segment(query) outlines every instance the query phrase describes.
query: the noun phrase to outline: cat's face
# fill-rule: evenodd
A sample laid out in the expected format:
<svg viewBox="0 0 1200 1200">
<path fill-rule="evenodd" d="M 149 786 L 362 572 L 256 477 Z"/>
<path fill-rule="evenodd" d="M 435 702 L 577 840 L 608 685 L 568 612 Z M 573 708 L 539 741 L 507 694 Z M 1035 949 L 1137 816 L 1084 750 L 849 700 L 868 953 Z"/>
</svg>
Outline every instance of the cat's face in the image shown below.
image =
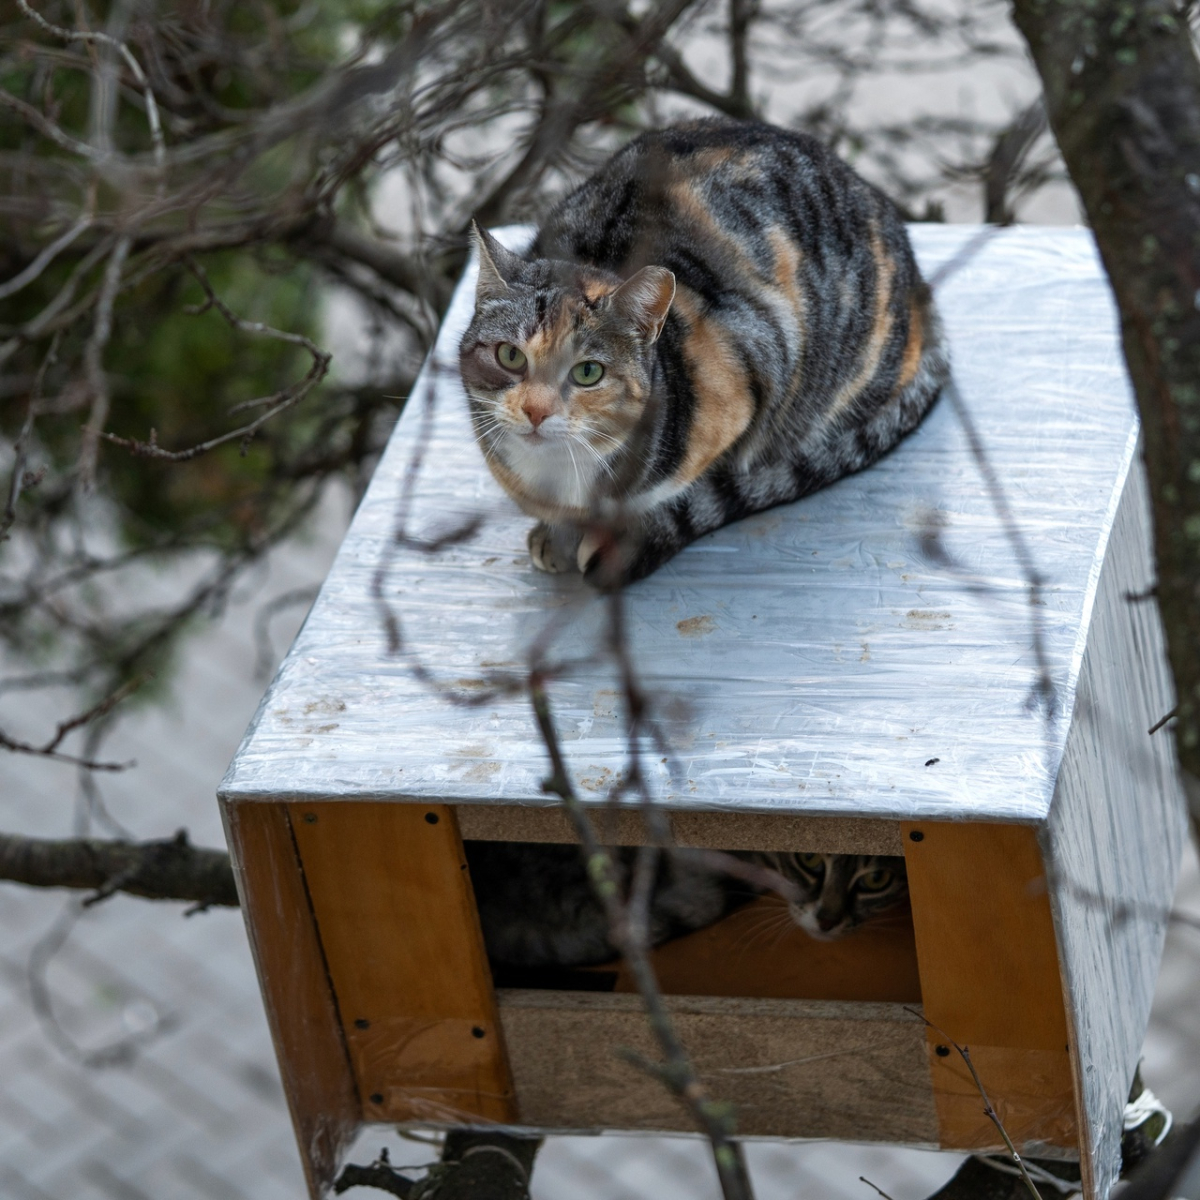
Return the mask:
<svg viewBox="0 0 1200 1200">
<path fill-rule="evenodd" d="M 800 889 L 802 899 L 788 904 L 790 915 L 809 935 L 819 940 L 834 940 L 902 901 L 908 893 L 904 859 L 900 857 L 802 853 L 771 855 L 771 865 Z"/>
<path fill-rule="evenodd" d="M 481 260 L 475 314 L 460 346 L 460 365 L 479 442 L 508 491 L 577 518 L 590 507 L 605 479 L 616 480 L 616 464 L 643 417 L 650 392 L 648 348 L 659 335 L 674 293 L 674 277 L 662 268 L 648 267 L 627 281 L 597 269 L 548 260 L 527 263 L 481 232 L 475 240 Z"/>
</svg>

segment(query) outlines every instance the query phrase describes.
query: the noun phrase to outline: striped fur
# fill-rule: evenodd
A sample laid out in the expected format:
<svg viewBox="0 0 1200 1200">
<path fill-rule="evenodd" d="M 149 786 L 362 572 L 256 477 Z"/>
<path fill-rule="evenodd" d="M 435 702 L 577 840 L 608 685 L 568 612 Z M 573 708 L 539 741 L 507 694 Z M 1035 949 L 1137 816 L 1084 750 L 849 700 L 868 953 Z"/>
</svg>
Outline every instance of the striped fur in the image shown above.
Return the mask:
<svg viewBox="0 0 1200 1200">
<path fill-rule="evenodd" d="M 524 967 L 579 966 L 606 962 L 615 956 L 606 915 L 594 892 L 578 847 L 566 845 L 467 841 L 464 845 L 487 952 L 493 964 Z M 740 852 L 734 857 L 775 870 L 792 885 L 795 895 L 786 908 L 791 921 L 817 940 L 835 940 L 897 908 L 909 896 L 904 858 L 827 854 Z M 758 887 L 715 873 L 706 862 L 681 851 L 661 857 L 648 915 L 648 938 L 653 945 L 709 926 L 759 894 Z M 626 883 L 633 869 L 636 851 L 627 847 L 615 850 L 616 869 Z"/>
<path fill-rule="evenodd" d="M 920 421 L 949 375 L 938 318 L 895 206 L 811 137 L 756 123 L 709 119 L 645 134 L 633 141 L 551 212 L 526 256 L 513 255 L 482 231 L 476 235 L 481 264 L 476 312 L 460 346 L 462 372 L 480 445 L 501 486 L 538 522 L 529 536 L 532 561 L 545 570 L 581 569 L 601 585 L 642 578 L 702 534 L 757 511 L 798 498 L 874 462 Z M 601 382 L 584 388 L 569 373 L 583 360 L 603 365 Z M 500 366 L 496 348 L 514 345 L 526 358 L 519 371 Z"/>
</svg>

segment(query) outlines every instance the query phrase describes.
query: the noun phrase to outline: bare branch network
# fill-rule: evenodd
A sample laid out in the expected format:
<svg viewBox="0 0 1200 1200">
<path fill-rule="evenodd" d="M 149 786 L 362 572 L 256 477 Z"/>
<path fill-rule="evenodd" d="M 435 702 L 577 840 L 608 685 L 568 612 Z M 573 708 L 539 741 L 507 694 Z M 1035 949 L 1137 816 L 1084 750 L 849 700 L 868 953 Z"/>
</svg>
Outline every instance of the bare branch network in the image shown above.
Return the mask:
<svg viewBox="0 0 1200 1200">
<path fill-rule="evenodd" d="M 539 1 L 395 4 L 355 23 L 317 4 L 236 20 L 233 0 L 163 14 L 134 3 L 91 14 L 84 6 L 19 0 L 1 46 L 0 357 L 7 483 L 0 525 L 0 640 L 19 671 L 0 681 L 0 696 L 42 691 L 70 698 L 50 736 L 4 731 L 0 748 L 97 772 L 122 768 L 100 755 L 103 738 L 141 680 L 169 677 L 171 655 L 198 617 L 219 614 L 239 578 L 303 525 L 332 479 L 362 488 L 429 347 L 464 261 L 468 223 L 534 218 L 582 173 L 633 132 L 682 111 L 754 116 L 779 108 L 783 80 L 818 78 L 779 118 L 825 138 L 919 217 L 937 218 L 939 188 L 977 185 L 984 219 L 1006 224 L 1022 201 L 1062 174 L 1046 123 L 1064 140 L 1062 87 L 989 122 L 937 110 L 900 122 L 865 121 L 858 98 L 874 75 L 928 75 L 1018 55 L 1014 38 L 997 35 L 996 9 L 959 11 L 923 4 L 666 0 L 640 6 L 605 0 L 557 8 Z M 640 755 L 657 730 L 627 655 L 620 594 L 610 597 L 607 653 L 619 670 L 629 725 L 629 768 L 613 800 L 638 796 L 649 835 L 627 886 L 576 797 L 545 686 L 560 668 L 534 657 L 518 675 L 488 685 L 527 693 L 552 765 L 548 788 L 562 800 L 587 855 L 614 937 L 636 976 L 662 1060 L 643 1064 L 685 1103 L 710 1141 L 726 1200 L 753 1195 L 729 1112 L 698 1078 L 673 1028 L 648 962 L 647 907 L 659 856 L 673 849 L 641 775 Z M 0 879 L 90 891 L 92 903 L 120 891 L 206 906 L 238 903 L 227 855 L 191 846 L 184 833 L 159 842 L 0 838 Z M 341 371 L 325 347 L 315 296 L 332 291 L 349 301 L 367 337 L 362 369 Z M 503 1160 L 514 1197 L 526 1192 L 535 1148 L 447 1144 L 447 1161 Z M 1039 579 L 1018 527 L 1007 521 L 1036 604 Z M 1037 52 L 1044 77 L 1065 79 L 1049 32 Z M 312 597 L 306 588 L 265 602 L 260 640 L 274 612 Z M 399 616 L 381 609 L 395 650 L 405 650 Z M 361 1169 L 357 1184 L 385 1178 L 386 1161 Z M 1024 1169 L 1011 1188 L 1039 1189 Z M 1069 164 L 1088 147 L 1067 142 Z"/>
</svg>

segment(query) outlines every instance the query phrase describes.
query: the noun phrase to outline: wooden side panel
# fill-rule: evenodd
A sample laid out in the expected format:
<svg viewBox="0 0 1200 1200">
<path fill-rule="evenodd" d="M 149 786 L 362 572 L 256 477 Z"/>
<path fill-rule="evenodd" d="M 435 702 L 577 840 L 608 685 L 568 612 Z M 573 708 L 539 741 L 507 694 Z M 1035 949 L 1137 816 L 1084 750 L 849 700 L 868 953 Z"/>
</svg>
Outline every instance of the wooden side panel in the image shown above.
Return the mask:
<svg viewBox="0 0 1200 1200">
<path fill-rule="evenodd" d="M 1078 1144 L 1076 1104 L 1057 947 L 1042 861 L 1034 828 L 1016 825 L 931 823 L 904 825 L 906 855 L 925 1015 L 945 1033 L 926 1031 L 943 1148 L 952 1149 L 1000 1148 L 1003 1144 L 984 1111 L 981 1097 L 960 1057 L 947 1044 L 947 1038 L 967 1046 L 993 1105 L 1016 1145 L 1074 1150 Z"/>
<path fill-rule="evenodd" d="M 699 1072 L 715 1096 L 736 1105 L 739 1135 L 748 1136 L 830 1138 L 935 1145 L 939 1135 L 920 1020 L 898 1005 L 676 997 L 668 1001 L 677 1028 Z M 691 1117 L 660 1083 L 621 1056 L 630 1049 L 654 1061 L 659 1057 L 638 996 L 501 989 L 499 1010 L 512 1053 L 522 1124 L 552 1129 L 694 1130 Z"/>
<path fill-rule="evenodd" d="M 340 802 L 290 805 L 292 823 L 367 1121 L 512 1121 L 514 1114 L 511 1084 L 495 1002 L 464 855 L 452 809 L 445 806 L 381 803 Z"/>
<path fill-rule="evenodd" d="M 340 1156 L 359 1128 L 362 1112 L 285 805 L 281 803 L 244 802 L 222 806 L 241 902 L 310 1195 L 315 1200 L 324 1195 L 337 1170 Z"/>
</svg>

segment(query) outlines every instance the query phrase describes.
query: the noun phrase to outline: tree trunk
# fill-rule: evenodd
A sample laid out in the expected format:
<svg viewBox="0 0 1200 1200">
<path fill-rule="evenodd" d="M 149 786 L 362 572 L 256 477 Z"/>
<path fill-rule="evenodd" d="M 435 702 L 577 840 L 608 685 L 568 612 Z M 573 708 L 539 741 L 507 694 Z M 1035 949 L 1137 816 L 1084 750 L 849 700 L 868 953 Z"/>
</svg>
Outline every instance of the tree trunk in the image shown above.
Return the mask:
<svg viewBox="0 0 1200 1200">
<path fill-rule="evenodd" d="M 1119 308 L 1124 351 L 1140 411 L 1154 517 L 1158 596 L 1178 698 L 1175 737 L 1194 822 L 1200 817 L 1200 68 L 1185 17 L 1163 0 L 1013 0 L 1013 14 L 1042 79 L 1050 123 L 1094 233 Z"/>
</svg>

